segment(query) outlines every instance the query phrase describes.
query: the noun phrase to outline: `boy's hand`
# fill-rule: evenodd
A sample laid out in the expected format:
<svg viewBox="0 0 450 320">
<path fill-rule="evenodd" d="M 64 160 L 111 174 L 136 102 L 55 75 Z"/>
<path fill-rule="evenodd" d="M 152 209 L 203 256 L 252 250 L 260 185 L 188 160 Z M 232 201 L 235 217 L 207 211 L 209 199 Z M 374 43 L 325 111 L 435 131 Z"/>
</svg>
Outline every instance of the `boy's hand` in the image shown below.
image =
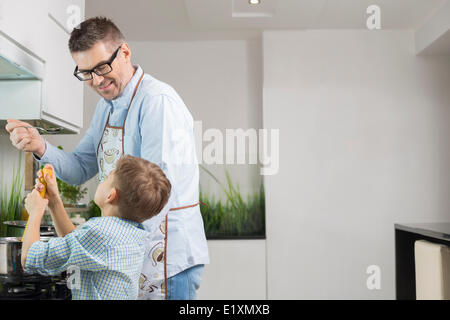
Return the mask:
<svg viewBox="0 0 450 320">
<path fill-rule="evenodd" d="M 53 202 L 58 199 L 59 199 L 59 192 L 53 166 L 49 164 L 46 164 L 44 168 L 50 170 L 50 172 L 46 172 L 44 176 L 44 179 L 46 183 L 46 192 L 44 198 L 49 200 L 49 202 Z M 39 170 L 37 174 L 38 175 L 38 179 L 36 179 L 36 183 L 35 188 L 38 192 L 41 192 L 44 187 L 44 186 L 39 180 L 43 175 L 43 171 Z"/>
<path fill-rule="evenodd" d="M 25 207 L 30 216 L 41 217 L 42 217 L 48 204 L 48 199 L 44 199 L 40 196 L 39 192 L 35 189 L 30 193 L 28 194 L 25 200 Z"/>
</svg>

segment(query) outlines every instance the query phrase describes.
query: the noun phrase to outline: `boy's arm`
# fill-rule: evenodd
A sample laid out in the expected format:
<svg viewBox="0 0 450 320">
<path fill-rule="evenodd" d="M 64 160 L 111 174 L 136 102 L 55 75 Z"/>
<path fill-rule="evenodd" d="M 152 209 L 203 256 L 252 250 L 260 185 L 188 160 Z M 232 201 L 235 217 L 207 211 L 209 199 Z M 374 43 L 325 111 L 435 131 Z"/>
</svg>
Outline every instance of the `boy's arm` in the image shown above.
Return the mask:
<svg viewBox="0 0 450 320">
<path fill-rule="evenodd" d="M 66 211 L 60 196 L 57 184 L 56 177 L 53 173 L 54 173 L 54 168 L 51 164 L 46 164 L 45 169 L 49 170 L 43 177 L 46 183 L 46 189 L 45 198 L 49 200 L 48 204 L 51 214 L 54 225 L 58 236 L 62 237 L 72 232 L 75 228 Z M 39 179 L 36 179 L 36 188 L 39 192 L 43 190 L 44 186 Z M 38 177 L 42 179 L 43 172 L 42 170 L 38 170 Z"/>
<path fill-rule="evenodd" d="M 104 244 L 106 240 L 105 236 L 97 226 L 95 219 L 91 219 L 82 226 L 79 230 L 75 230 L 64 237 L 53 237 L 47 242 L 41 241 L 37 241 L 32 244 L 28 251 L 24 266 L 26 273 L 36 273 L 48 275 L 55 275 L 67 270 L 68 267 L 75 266 L 81 270 L 92 271 L 94 272 L 106 270 L 108 265 L 106 258 L 106 250 Z"/>
<path fill-rule="evenodd" d="M 76 228 L 70 219 L 65 209 L 62 201 L 60 197 L 56 197 L 56 198 L 49 202 L 49 207 L 56 232 L 59 237 L 63 237 L 71 232 Z"/>
<path fill-rule="evenodd" d="M 22 266 L 25 266 L 27 254 L 29 249 L 33 243 L 40 240 L 40 226 L 43 215 L 48 202 L 47 198 L 43 200 L 35 188 L 32 193 L 27 196 L 25 203 L 26 208 L 30 215 L 28 221 L 28 226 L 25 231 L 24 240 L 22 244 L 22 248 L 21 259 Z"/>
</svg>

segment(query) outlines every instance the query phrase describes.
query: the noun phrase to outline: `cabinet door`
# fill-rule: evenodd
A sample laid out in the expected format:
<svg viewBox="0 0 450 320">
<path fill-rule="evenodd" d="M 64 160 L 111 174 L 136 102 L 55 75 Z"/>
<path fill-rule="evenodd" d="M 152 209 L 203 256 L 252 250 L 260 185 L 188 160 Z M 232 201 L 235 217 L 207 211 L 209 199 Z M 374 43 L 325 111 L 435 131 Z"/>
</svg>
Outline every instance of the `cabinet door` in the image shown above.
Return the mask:
<svg viewBox="0 0 450 320">
<path fill-rule="evenodd" d="M 83 126 L 83 83 L 73 76 L 75 65 L 68 48 L 69 33 L 63 29 L 51 18 L 47 16 L 47 35 L 46 72 L 44 83 L 44 101 L 42 110 L 45 114 L 73 125 L 80 128 Z"/>
<path fill-rule="evenodd" d="M 47 37 L 45 31 L 45 22 L 47 18 L 48 0 L 0 0 L 0 31 L 2 32 L 17 43 L 22 47 L 42 60 L 45 60 L 44 54 L 45 52 L 45 42 Z"/>
<path fill-rule="evenodd" d="M 63 28 L 70 33 L 74 27 L 84 20 L 85 0 L 49 0 L 49 14 L 52 19 Z"/>
</svg>

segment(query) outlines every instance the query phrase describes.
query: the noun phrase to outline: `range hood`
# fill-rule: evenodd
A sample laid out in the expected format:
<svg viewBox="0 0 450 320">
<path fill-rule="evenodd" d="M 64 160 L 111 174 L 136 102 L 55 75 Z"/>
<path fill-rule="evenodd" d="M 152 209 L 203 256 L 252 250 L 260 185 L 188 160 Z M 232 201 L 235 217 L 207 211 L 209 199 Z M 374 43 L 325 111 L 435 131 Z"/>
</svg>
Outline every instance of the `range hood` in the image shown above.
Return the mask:
<svg viewBox="0 0 450 320">
<path fill-rule="evenodd" d="M 3 80 L 14 80 L 33 79 L 37 79 L 35 75 L 31 73 L 23 67 L 11 61 L 10 61 L 5 57 L 0 56 L 0 81 Z"/>
<path fill-rule="evenodd" d="M 47 129 L 57 127 L 61 127 L 61 125 L 46 119 L 42 112 L 45 101 L 43 92 L 44 92 L 45 83 L 44 79 L 45 73 L 45 61 L 0 31 L 0 135 L 4 135 L 8 134 L 5 128 L 8 119 L 15 119 L 24 121 L 33 126 L 41 127 Z M 57 134 L 69 134 L 76 133 L 70 130 L 64 128 Z"/>
</svg>

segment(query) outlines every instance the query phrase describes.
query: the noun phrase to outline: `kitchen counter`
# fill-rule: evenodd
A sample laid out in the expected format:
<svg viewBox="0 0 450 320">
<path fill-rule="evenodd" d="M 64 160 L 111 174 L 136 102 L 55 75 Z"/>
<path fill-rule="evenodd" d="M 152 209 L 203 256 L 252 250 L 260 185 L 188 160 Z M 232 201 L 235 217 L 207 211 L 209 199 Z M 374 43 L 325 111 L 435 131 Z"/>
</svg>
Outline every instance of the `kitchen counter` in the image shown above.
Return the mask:
<svg viewBox="0 0 450 320">
<path fill-rule="evenodd" d="M 420 240 L 425 240 L 431 242 L 450 246 L 450 223 L 446 222 L 441 223 L 431 223 L 409 224 L 394 224 L 395 234 L 395 259 L 396 295 L 397 300 L 416 300 L 415 268 L 415 260 L 414 251 L 415 241 Z"/>
<path fill-rule="evenodd" d="M 419 224 L 395 224 L 395 229 L 401 230 L 418 234 L 429 237 L 446 241 L 450 241 L 450 223 L 421 223 Z"/>
</svg>

